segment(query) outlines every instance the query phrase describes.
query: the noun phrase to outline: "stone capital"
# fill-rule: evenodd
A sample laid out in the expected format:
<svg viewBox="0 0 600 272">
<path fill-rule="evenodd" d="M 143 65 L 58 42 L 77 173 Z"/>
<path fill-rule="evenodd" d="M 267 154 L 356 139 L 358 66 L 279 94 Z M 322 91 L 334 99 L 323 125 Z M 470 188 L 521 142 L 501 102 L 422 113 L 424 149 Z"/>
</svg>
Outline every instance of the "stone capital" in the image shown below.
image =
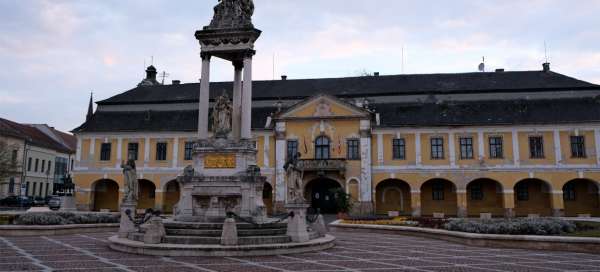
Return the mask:
<svg viewBox="0 0 600 272">
<path fill-rule="evenodd" d="M 252 58 L 256 53 L 256 51 L 251 49 L 247 49 L 249 50 L 245 50 L 242 54 L 245 59 L 252 59 Z"/>
<path fill-rule="evenodd" d="M 239 70 L 238 71 L 243 69 L 244 65 L 243 61 L 235 60 L 237 61 L 233 61 L 232 64 L 233 65 L 235 70 Z"/>
<path fill-rule="evenodd" d="M 205 60 L 210 61 L 210 60 L 212 56 L 210 53 L 206 52 L 201 52 L 200 54 L 200 58 L 201 56 L 202 60 Z"/>
</svg>

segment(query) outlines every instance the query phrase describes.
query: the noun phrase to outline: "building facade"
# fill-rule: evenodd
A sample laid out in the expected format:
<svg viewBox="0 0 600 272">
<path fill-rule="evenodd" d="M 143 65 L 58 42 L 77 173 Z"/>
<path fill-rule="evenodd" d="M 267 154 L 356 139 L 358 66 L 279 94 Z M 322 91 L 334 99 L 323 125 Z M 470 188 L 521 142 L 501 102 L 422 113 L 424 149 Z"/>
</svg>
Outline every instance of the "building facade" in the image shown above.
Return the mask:
<svg viewBox="0 0 600 272">
<path fill-rule="evenodd" d="M 342 187 L 352 196 L 355 213 L 401 214 L 429 216 L 439 213 L 449 216 L 480 216 L 481 212 L 498 216 L 600 216 L 600 86 L 552 72 L 548 63 L 539 71 L 502 71 L 477 73 L 369 76 L 347 78 L 259 81 L 253 81 L 252 132 L 257 152 L 256 164 L 268 178 L 263 195 L 269 210 L 280 210 L 285 202 L 285 178 L 283 167 L 289 154 L 301 153 L 306 199 L 324 212 L 335 212 L 335 198 L 330 189 Z M 146 79 L 135 88 L 100 102 L 96 111 L 75 131 L 77 147 L 74 177 L 78 207 L 87 210 L 117 209 L 123 192 L 123 181 L 120 164 L 124 159 L 133 158 L 136 162 L 141 190 L 139 208 L 155 208 L 169 213 L 179 198 L 179 185 L 175 179 L 191 161 L 194 142 L 197 138 L 199 83 L 158 85 L 155 67 L 149 67 Z M 210 82 L 211 100 L 225 90 L 231 95 L 232 82 Z"/>
<path fill-rule="evenodd" d="M 59 131 L 46 125 L 30 124 L 21 124 L 4 119 L 0 119 L 0 139 L 8 143 L 8 147 L 11 149 L 17 169 L 14 173 L 5 180 L 0 183 L 0 198 L 15 195 L 21 195 L 33 197 L 45 197 L 52 194 L 54 184 L 58 183 L 62 183 L 64 178 L 69 175 L 74 162 L 75 145 L 76 141 L 74 136 Z"/>
</svg>

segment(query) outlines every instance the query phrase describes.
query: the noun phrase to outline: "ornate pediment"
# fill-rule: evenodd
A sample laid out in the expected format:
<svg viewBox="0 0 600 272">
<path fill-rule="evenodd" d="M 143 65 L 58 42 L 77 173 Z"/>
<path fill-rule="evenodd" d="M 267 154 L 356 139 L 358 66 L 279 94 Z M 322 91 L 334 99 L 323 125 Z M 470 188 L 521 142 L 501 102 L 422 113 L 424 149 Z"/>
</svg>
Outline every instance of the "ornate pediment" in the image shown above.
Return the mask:
<svg viewBox="0 0 600 272">
<path fill-rule="evenodd" d="M 287 110 L 281 113 L 276 117 L 279 119 L 292 119 L 296 118 L 307 119 L 338 118 L 342 118 L 346 117 L 351 118 L 368 118 L 370 113 L 366 110 L 340 100 L 334 97 L 326 95 L 319 95 L 307 99 L 293 106 Z"/>
</svg>

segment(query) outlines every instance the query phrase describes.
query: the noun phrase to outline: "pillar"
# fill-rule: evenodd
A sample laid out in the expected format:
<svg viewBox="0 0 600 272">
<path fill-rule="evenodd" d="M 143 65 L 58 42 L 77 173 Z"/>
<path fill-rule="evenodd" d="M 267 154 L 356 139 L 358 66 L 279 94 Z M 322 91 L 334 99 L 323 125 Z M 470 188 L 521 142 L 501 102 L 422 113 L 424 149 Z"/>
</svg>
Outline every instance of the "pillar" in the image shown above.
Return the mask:
<svg viewBox="0 0 600 272">
<path fill-rule="evenodd" d="M 465 189 L 460 189 L 462 190 L 457 190 L 456 194 L 457 200 L 457 217 L 462 218 L 466 218 L 467 216 L 467 193 Z"/>
<path fill-rule="evenodd" d="M 503 197 L 504 213 L 506 218 L 511 218 L 515 217 L 514 208 L 515 208 L 514 191 L 514 190 L 510 189 L 512 190 L 503 190 Z"/>
<path fill-rule="evenodd" d="M 210 95 L 209 97 L 210 77 L 210 60 L 211 56 L 205 53 L 201 53 L 202 63 L 201 80 L 200 84 L 199 107 L 198 132 L 198 137 L 200 140 L 204 140 L 208 139 L 208 121 L 209 107 L 209 103 Z"/>
<path fill-rule="evenodd" d="M 561 190 L 553 190 L 551 196 L 552 216 L 557 217 L 563 217 L 564 215 L 564 206 L 563 191 Z"/>
<path fill-rule="evenodd" d="M 372 197 L 373 193 L 372 176 L 371 166 L 372 168 L 371 145 L 371 133 L 370 120 L 360 120 L 360 145 L 361 167 L 361 177 L 359 189 L 360 193 L 359 201 L 361 202 L 361 214 L 370 214 L 374 212 L 373 205 Z"/>
<path fill-rule="evenodd" d="M 241 139 L 249 140 L 252 138 L 251 133 L 251 124 L 252 116 L 251 118 L 252 90 L 252 56 L 254 55 L 254 51 L 250 51 L 244 56 L 243 83 L 242 95 L 241 112 Z"/>
<path fill-rule="evenodd" d="M 412 216 L 415 217 L 421 217 L 421 191 L 419 190 L 411 190 L 411 204 Z"/>
<path fill-rule="evenodd" d="M 232 125 L 232 130 L 233 138 L 237 140 L 240 139 L 241 125 L 241 111 L 242 89 L 242 76 L 243 62 L 236 61 L 233 63 L 234 69 L 233 96 L 232 98 L 233 100 Z"/>
<path fill-rule="evenodd" d="M 282 211 L 284 206 L 287 188 L 286 189 L 285 176 L 284 169 L 283 168 L 286 160 L 285 156 L 287 148 L 286 147 L 286 140 L 285 131 L 286 129 L 285 122 L 277 122 L 275 129 L 276 136 L 275 159 L 276 160 L 275 167 L 276 182 L 275 187 L 276 192 L 275 195 L 275 204 L 274 211 Z"/>
</svg>

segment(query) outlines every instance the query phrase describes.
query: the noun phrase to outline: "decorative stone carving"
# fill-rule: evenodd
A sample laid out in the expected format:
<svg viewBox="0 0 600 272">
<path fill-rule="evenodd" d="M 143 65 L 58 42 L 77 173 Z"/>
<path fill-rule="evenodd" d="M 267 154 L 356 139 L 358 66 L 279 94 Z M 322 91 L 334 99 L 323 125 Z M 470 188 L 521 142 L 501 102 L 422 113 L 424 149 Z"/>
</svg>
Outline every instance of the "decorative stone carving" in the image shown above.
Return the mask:
<svg viewBox="0 0 600 272">
<path fill-rule="evenodd" d="M 228 246 L 233 246 L 238 244 L 238 235 L 236 221 L 232 218 L 227 218 L 224 222 L 222 230 L 221 241 L 221 245 Z"/>
<path fill-rule="evenodd" d="M 219 4 L 214 7 L 214 16 L 209 26 L 205 27 L 205 29 L 251 28 L 254 28 L 251 19 L 254 12 L 254 5 L 252 0 L 219 0 Z"/>
<path fill-rule="evenodd" d="M 233 109 L 229 98 L 225 92 L 221 96 L 217 97 L 215 104 L 213 108 L 213 127 L 214 133 L 216 138 L 226 138 L 231 131 L 232 113 Z"/>
<path fill-rule="evenodd" d="M 122 166 L 125 184 L 125 189 L 123 203 L 132 202 L 136 203 L 138 199 L 139 187 L 136 168 L 135 161 L 130 158 L 126 163 L 122 163 L 121 168 Z"/>
<path fill-rule="evenodd" d="M 316 107 L 315 112 L 313 115 L 315 117 L 321 117 L 332 116 L 333 114 L 333 112 L 331 110 L 331 105 L 324 100 L 323 100 L 319 102 Z"/>
<path fill-rule="evenodd" d="M 303 188 L 303 170 L 299 166 L 299 161 L 301 154 L 298 152 L 288 160 L 284 166 L 286 172 L 287 186 L 288 191 L 287 196 L 287 203 L 305 203 Z"/>
<path fill-rule="evenodd" d="M 152 217 L 144 224 L 140 225 L 140 231 L 144 233 L 143 238 L 144 243 L 149 244 L 161 244 L 162 240 L 166 235 L 165 228 L 161 217 L 156 215 L 152 215 Z"/>
</svg>

